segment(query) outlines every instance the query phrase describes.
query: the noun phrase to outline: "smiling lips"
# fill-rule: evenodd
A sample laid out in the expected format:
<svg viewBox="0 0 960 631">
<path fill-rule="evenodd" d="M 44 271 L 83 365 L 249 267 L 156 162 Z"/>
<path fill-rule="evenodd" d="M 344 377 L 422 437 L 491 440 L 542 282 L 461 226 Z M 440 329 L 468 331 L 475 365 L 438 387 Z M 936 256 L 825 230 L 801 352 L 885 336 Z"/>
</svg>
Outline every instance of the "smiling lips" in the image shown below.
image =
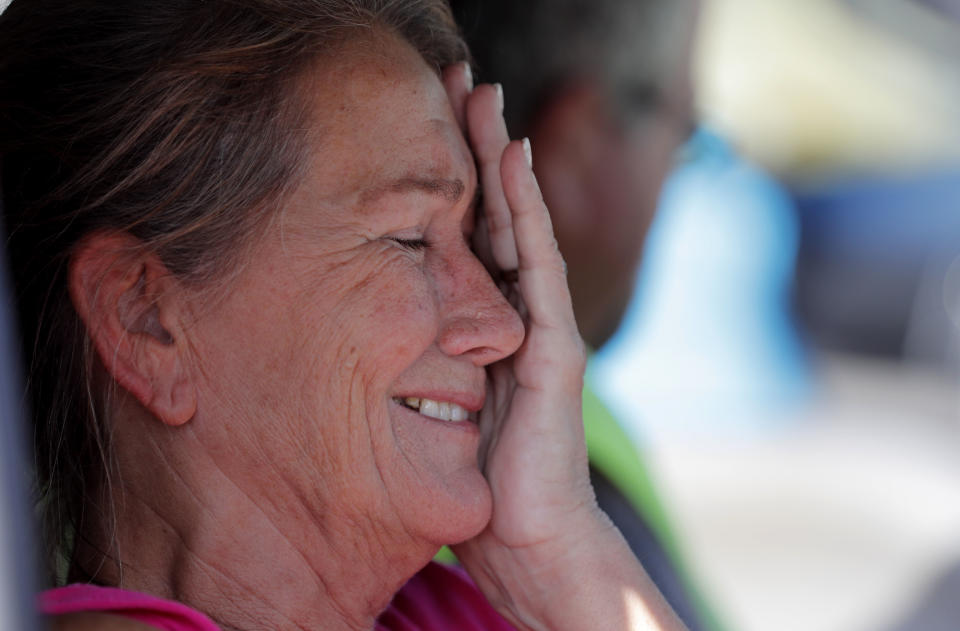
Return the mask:
<svg viewBox="0 0 960 631">
<path fill-rule="evenodd" d="M 452 422 L 461 422 L 469 420 L 469 414 L 468 410 L 458 404 L 424 398 L 411 397 L 407 397 L 403 399 L 397 399 L 398 403 L 423 415 L 432 418 Z"/>
</svg>

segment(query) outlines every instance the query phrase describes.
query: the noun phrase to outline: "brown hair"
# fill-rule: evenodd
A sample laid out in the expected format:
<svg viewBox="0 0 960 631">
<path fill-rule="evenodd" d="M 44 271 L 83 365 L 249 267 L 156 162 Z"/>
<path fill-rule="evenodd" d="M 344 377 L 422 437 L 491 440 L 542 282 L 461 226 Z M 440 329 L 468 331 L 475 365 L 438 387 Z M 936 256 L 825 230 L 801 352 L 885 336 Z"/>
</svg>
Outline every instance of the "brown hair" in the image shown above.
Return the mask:
<svg viewBox="0 0 960 631">
<path fill-rule="evenodd" d="M 15 0 L 0 17 L 0 156 L 9 252 L 19 307 L 33 416 L 38 493 L 52 569 L 61 568 L 72 552 L 71 535 L 82 532 L 85 520 L 101 518 L 89 513 L 110 474 L 105 392 L 98 392 L 93 379 L 95 360 L 86 332 L 69 299 L 66 282 L 67 262 L 80 239 L 96 230 L 125 230 L 157 254 L 171 272 L 190 282 L 209 282 L 222 276 L 295 181 L 305 148 L 294 84 L 310 63 L 360 31 L 377 27 L 394 32 L 414 46 L 436 68 L 465 59 L 468 53 L 443 0 Z"/>
</svg>

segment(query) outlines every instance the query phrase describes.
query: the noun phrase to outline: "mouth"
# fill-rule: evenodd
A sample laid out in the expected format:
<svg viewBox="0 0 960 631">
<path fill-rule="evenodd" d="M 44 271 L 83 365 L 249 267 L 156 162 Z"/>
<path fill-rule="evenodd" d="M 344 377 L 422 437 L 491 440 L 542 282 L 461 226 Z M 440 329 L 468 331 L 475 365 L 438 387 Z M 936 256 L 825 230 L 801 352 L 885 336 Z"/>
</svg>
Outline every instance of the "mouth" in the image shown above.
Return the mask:
<svg viewBox="0 0 960 631">
<path fill-rule="evenodd" d="M 404 407 L 432 419 L 454 423 L 476 422 L 475 415 L 458 404 L 446 401 L 439 401 L 426 398 L 414 397 L 398 397 L 393 400 Z"/>
</svg>

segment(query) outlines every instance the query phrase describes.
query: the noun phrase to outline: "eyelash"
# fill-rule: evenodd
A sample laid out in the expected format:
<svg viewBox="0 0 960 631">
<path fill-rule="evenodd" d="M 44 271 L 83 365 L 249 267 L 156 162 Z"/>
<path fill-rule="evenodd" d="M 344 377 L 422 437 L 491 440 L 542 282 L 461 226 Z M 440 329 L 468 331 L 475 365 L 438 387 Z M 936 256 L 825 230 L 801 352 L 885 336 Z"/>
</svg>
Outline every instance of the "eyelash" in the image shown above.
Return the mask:
<svg viewBox="0 0 960 631">
<path fill-rule="evenodd" d="M 424 238 L 414 239 L 393 238 L 392 240 L 403 247 L 412 251 L 421 251 L 427 249 L 430 245 Z"/>
</svg>

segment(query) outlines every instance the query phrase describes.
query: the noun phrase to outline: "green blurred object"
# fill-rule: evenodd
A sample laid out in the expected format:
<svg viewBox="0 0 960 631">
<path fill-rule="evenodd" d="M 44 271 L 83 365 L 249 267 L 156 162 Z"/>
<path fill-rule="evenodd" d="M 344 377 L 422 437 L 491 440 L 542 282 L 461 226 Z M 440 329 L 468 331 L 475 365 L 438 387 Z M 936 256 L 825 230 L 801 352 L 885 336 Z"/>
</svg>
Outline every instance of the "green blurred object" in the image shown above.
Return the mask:
<svg viewBox="0 0 960 631">
<path fill-rule="evenodd" d="M 456 556 L 449 547 L 445 546 L 438 551 L 439 552 L 435 555 L 434 560 L 439 562 L 453 565 L 458 564 L 458 560 Z"/>
<path fill-rule="evenodd" d="M 691 577 L 666 511 L 656 491 L 650 475 L 633 441 L 607 407 L 593 391 L 588 382 L 583 391 L 583 415 L 586 441 L 591 466 L 610 480 L 651 528 L 670 559 L 691 601 L 701 626 L 710 631 L 726 631 L 717 615 Z"/>
</svg>

